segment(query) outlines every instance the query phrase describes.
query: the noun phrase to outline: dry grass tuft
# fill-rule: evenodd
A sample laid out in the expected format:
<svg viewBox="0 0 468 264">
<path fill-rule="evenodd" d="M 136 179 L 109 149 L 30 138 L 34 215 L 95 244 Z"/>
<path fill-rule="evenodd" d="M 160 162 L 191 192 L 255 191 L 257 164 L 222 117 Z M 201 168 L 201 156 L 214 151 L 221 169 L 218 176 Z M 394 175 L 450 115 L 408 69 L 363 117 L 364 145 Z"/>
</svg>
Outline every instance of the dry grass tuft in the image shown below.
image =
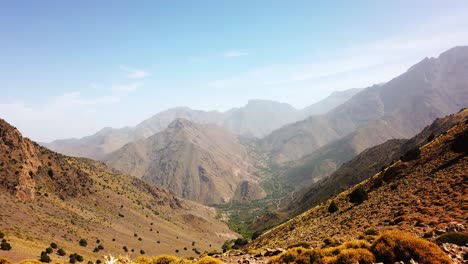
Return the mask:
<svg viewBox="0 0 468 264">
<path fill-rule="evenodd" d="M 222 264 L 225 263 L 220 260 L 215 258 L 214 258 L 210 256 L 206 256 L 202 258 L 196 262 L 194 263 L 197 264 Z"/>
<path fill-rule="evenodd" d="M 452 263 L 450 259 L 445 254 L 437 245 L 424 239 L 413 236 L 412 234 L 400 231 L 386 231 L 372 244 L 371 249 L 377 260 L 386 263 L 392 263 L 398 261 L 402 261 L 406 262 L 412 259 L 421 264 L 441 263 Z"/>
</svg>

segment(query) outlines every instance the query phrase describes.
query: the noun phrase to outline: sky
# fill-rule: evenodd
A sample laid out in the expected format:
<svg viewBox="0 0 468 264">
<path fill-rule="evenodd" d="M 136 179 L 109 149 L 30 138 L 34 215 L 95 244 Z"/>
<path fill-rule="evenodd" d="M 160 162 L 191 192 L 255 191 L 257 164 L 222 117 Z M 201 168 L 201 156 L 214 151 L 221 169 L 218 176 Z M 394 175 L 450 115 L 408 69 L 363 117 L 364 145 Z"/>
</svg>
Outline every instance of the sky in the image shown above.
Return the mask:
<svg viewBox="0 0 468 264">
<path fill-rule="evenodd" d="M 223 111 L 245 105 L 249 99 L 266 99 L 288 103 L 299 109 L 325 98 L 333 91 L 366 87 L 391 80 L 425 57 L 436 57 L 442 52 L 455 46 L 468 44 L 468 1 L 398 1 L 245 1 L 241 0 L 233 1 L 114 1 L 13 1 L 0 1 L 0 117 L 17 127 L 25 136 L 40 142 L 90 135 L 105 127 L 133 126 L 159 112 L 175 106 L 187 106 L 194 109 Z"/>
</svg>

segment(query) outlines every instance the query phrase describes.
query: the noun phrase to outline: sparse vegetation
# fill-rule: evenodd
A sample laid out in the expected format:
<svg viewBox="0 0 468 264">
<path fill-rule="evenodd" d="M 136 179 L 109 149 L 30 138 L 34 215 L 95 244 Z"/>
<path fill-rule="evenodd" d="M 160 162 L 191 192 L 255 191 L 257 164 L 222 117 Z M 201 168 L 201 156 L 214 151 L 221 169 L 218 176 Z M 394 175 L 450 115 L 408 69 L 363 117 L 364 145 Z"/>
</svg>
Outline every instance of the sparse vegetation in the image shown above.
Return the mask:
<svg viewBox="0 0 468 264">
<path fill-rule="evenodd" d="M 262 233 L 262 231 L 258 230 L 256 231 L 252 234 L 251 240 L 254 240 L 259 237 Z"/>
<path fill-rule="evenodd" d="M 47 263 L 51 262 L 51 258 L 50 257 L 47 253 L 48 252 L 42 251 L 40 255 L 40 261 L 46 263 Z"/>
<path fill-rule="evenodd" d="M 450 232 L 440 236 L 436 239 L 436 243 L 438 244 L 449 243 L 455 244 L 461 246 L 466 246 L 464 245 L 468 244 L 468 235 L 463 233 L 455 232 Z"/>
<path fill-rule="evenodd" d="M 8 251 L 12 249 L 12 246 L 4 239 L 3 238 L 0 245 L 0 249 L 6 251 Z"/>
<path fill-rule="evenodd" d="M 58 247 L 56 243 L 52 242 L 50 245 L 51 248 L 53 249 L 57 249 L 57 247 Z"/>
<path fill-rule="evenodd" d="M 419 159 L 421 154 L 421 150 L 420 149 L 416 147 L 416 148 L 411 149 L 406 152 L 400 159 L 402 160 L 400 161 L 406 162 L 414 160 Z"/>
<path fill-rule="evenodd" d="M 468 152 L 468 130 L 464 130 L 464 131 L 457 134 L 452 144 L 452 150 L 455 152 L 459 153 Z"/>
<path fill-rule="evenodd" d="M 66 252 L 61 248 L 57 250 L 57 254 L 60 256 L 65 256 L 66 254 Z"/>
<path fill-rule="evenodd" d="M 349 196 L 349 201 L 354 204 L 360 204 L 366 200 L 368 199 L 368 195 L 366 190 L 365 190 L 361 187 L 359 187 L 354 190 L 353 190 Z"/>
<path fill-rule="evenodd" d="M 85 247 L 87 246 L 87 242 L 86 239 L 80 239 L 79 244 L 80 246 Z"/>
<path fill-rule="evenodd" d="M 76 263 L 76 261 L 81 262 L 85 259 L 80 255 L 76 253 L 74 253 L 70 255 L 69 258 L 70 263 Z"/>
<path fill-rule="evenodd" d="M 332 201 L 329 206 L 328 208 L 328 212 L 333 213 L 338 211 L 339 209 L 336 203 L 334 202 L 336 201 Z"/>
<path fill-rule="evenodd" d="M 442 263 L 440 264 L 448 263 L 446 264 L 453 263 L 437 245 L 421 238 L 416 237 L 408 233 L 400 231 L 386 231 L 371 245 L 371 250 L 375 256 L 377 261 L 388 263 L 393 263 L 399 261 L 409 262 L 412 259 L 421 264 Z"/>
</svg>

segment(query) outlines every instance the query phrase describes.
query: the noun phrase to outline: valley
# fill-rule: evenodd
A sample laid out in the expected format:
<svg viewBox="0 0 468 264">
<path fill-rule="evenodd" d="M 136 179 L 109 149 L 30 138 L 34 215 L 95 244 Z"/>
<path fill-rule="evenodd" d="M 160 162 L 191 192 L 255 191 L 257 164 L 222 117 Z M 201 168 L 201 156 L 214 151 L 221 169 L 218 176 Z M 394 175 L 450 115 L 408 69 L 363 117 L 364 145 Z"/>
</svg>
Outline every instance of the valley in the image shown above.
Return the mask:
<svg viewBox="0 0 468 264">
<path fill-rule="evenodd" d="M 215 49 L 194 55 L 161 59 L 150 54 L 163 46 L 161 40 L 171 39 L 172 28 L 153 23 L 161 39 L 153 42 L 145 65 L 154 69 L 153 73 L 124 65 L 133 55 L 123 59 L 111 54 L 106 60 L 118 63 L 119 77 L 103 71 L 104 65 L 80 67 L 87 77 L 78 80 L 57 70 L 49 77 L 46 70 L 33 78 L 31 73 L 8 76 L 0 103 L 0 264 L 76 263 L 99 264 L 206 264 L 239 263 L 366 264 L 390 263 L 433 264 L 468 263 L 468 46 L 453 46 L 443 51 L 427 47 L 413 56 L 400 51 L 412 45 L 400 44 L 389 52 L 388 58 L 372 57 L 359 56 L 359 61 L 371 60 L 363 65 L 339 60 L 355 52 L 353 48 L 341 54 L 317 53 L 318 65 L 308 65 L 306 53 L 288 54 L 297 65 L 284 66 L 265 58 L 266 54 L 234 50 L 216 55 Z M 46 101 L 41 89 L 25 92 L 24 98 L 13 94 L 29 79 L 43 81 L 65 93 Z M 191 33 L 172 43 L 204 47 Z M 174 10 L 161 7 L 150 15 L 164 20 Z M 135 29 L 117 42 L 125 46 L 139 30 Z M 257 69 L 251 59 L 256 57 L 268 64 Z M 370 78 L 379 68 L 381 72 L 378 80 Z M 38 143 L 24 135 L 46 139 Z M 217 60 L 209 69 L 203 67 L 211 60 Z M 93 56 L 104 56 L 102 51 L 93 50 Z M 119 30 L 112 27 L 105 32 L 116 34 Z M 262 45 L 264 52 L 280 56 Z M 216 31 L 220 34 L 231 27 L 221 27 Z M 291 52 L 308 42 L 298 42 Z M 140 8 L 134 17 L 145 16 Z M 102 9 L 113 14 L 116 10 L 107 7 Z M 89 60 L 85 55 L 72 61 Z M 87 87 L 83 93 L 73 86 Z M 339 62 L 322 61 L 322 56 Z M 201 26 L 180 24 L 181 28 Z M 121 26 L 120 21 L 111 19 L 112 23 Z M 75 139 L 63 135 L 81 135 Z M 209 9 L 210 17 L 218 11 Z M 183 19 L 191 19 L 189 11 Z"/>
</svg>

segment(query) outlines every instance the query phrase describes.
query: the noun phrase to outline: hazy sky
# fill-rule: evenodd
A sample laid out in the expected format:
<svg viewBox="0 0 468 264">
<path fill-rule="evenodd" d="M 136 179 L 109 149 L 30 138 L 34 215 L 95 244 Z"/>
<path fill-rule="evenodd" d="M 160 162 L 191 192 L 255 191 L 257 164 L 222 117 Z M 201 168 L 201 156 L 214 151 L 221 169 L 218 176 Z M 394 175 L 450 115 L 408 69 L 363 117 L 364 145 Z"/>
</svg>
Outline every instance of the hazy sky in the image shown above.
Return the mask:
<svg viewBox="0 0 468 264">
<path fill-rule="evenodd" d="M 456 45 L 468 45 L 468 1 L 325 1 L 321 4 L 314 1 L 126 1 L 22 1 L 0 1 L 0 116 L 19 128 L 24 135 L 38 141 L 49 141 L 54 139 L 86 136 L 106 126 L 119 127 L 135 124 L 162 110 L 176 106 L 184 106 L 206 110 L 226 110 L 235 106 L 242 106 L 251 98 L 269 99 L 289 103 L 297 108 L 301 108 L 327 96 L 331 91 L 366 86 L 387 81 L 425 57 L 433 57 Z"/>
</svg>

